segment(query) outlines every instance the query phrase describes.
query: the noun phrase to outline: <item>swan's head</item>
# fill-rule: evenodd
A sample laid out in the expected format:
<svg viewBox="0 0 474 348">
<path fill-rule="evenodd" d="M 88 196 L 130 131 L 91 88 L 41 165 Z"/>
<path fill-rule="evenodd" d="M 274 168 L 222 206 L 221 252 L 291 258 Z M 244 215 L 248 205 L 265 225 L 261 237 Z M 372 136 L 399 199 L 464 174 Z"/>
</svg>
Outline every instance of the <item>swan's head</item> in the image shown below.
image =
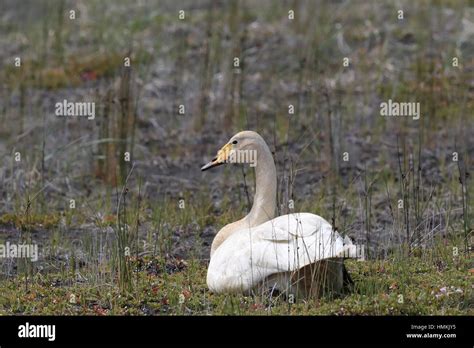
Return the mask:
<svg viewBox="0 0 474 348">
<path fill-rule="evenodd" d="M 243 131 L 236 134 L 218 151 L 216 156 L 208 163 L 201 168 L 202 171 L 227 163 L 248 163 L 254 168 L 257 164 L 257 152 L 267 147 L 263 139 L 259 134 L 253 131 Z"/>
</svg>

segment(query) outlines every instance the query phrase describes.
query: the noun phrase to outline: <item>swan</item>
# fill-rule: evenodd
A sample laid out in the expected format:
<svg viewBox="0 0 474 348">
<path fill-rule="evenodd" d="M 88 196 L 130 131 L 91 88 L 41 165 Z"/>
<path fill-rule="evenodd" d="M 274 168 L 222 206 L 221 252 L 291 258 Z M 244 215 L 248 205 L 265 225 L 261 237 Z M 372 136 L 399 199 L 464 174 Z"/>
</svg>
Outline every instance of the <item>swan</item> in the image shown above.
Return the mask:
<svg viewBox="0 0 474 348">
<path fill-rule="evenodd" d="M 275 217 L 277 181 L 276 170 L 272 154 L 264 139 L 255 131 L 243 131 L 236 134 L 218 151 L 217 156 L 200 169 L 205 171 L 226 163 L 244 163 L 254 158 L 250 165 L 256 168 L 256 188 L 252 208 L 244 218 L 224 226 L 216 235 L 211 246 L 211 253 L 207 276 L 207 284 L 212 293 L 241 293 L 248 294 L 256 291 L 268 289 L 289 295 L 306 297 L 311 296 L 319 297 L 326 291 L 338 293 L 342 290 L 345 278 L 348 274 L 343 264 L 343 259 L 356 255 L 355 246 L 347 237 L 343 239 L 326 220 L 319 216 L 309 213 L 296 213 Z"/>
</svg>

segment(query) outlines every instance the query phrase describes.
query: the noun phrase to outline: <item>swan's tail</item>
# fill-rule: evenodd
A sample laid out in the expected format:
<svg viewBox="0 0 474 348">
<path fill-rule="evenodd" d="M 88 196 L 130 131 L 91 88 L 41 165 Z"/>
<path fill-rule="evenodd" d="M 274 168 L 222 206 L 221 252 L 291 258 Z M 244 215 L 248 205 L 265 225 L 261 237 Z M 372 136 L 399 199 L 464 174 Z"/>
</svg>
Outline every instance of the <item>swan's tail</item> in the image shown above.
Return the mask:
<svg viewBox="0 0 474 348">
<path fill-rule="evenodd" d="M 343 240 L 343 247 L 335 256 L 335 257 L 340 258 L 358 258 L 359 256 L 357 248 L 357 246 L 353 244 L 352 240 L 347 236 L 345 236 Z"/>
</svg>

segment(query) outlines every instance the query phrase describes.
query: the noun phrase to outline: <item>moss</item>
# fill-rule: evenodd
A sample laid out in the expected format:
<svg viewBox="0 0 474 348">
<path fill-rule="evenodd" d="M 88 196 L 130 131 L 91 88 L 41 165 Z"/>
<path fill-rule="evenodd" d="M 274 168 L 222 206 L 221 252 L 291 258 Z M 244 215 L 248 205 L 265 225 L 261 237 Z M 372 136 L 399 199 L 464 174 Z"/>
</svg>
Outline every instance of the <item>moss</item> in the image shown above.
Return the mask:
<svg viewBox="0 0 474 348">
<path fill-rule="evenodd" d="M 15 87 L 19 84 L 23 84 L 27 86 L 39 88 L 54 89 L 78 86 L 85 82 L 113 76 L 123 67 L 124 59 L 127 55 L 126 53 L 112 52 L 108 53 L 97 53 L 82 55 L 78 54 L 72 55 L 65 60 L 64 64 L 60 67 L 54 67 L 42 64 L 34 60 L 26 61 L 22 62 L 22 70 L 11 66 L 6 68 L 2 77 L 11 87 Z M 138 64 L 149 59 L 150 54 L 145 51 L 140 51 L 131 56 L 132 64 Z"/>
<path fill-rule="evenodd" d="M 56 213 L 44 214 L 38 214 L 34 213 L 27 215 L 23 214 L 7 213 L 0 216 L 0 224 L 12 224 L 19 228 L 23 228 L 38 227 L 47 229 L 51 228 L 55 226 L 59 223 L 60 219 L 60 215 Z"/>
</svg>

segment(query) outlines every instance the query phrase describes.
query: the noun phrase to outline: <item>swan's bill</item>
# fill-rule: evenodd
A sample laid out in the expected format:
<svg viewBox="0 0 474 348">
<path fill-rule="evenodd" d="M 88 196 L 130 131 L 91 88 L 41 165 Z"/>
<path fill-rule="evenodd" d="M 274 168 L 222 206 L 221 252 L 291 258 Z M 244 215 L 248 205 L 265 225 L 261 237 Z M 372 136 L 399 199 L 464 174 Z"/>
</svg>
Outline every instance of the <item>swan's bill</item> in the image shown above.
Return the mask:
<svg viewBox="0 0 474 348">
<path fill-rule="evenodd" d="M 211 161 L 202 167 L 201 166 L 201 171 L 204 171 L 209 169 L 223 164 L 226 163 L 228 157 L 232 147 L 232 145 L 228 143 L 228 144 L 224 145 L 218 152 L 216 157 Z"/>
<path fill-rule="evenodd" d="M 201 171 L 205 171 L 207 170 L 218 166 L 224 164 L 224 162 L 221 163 L 217 162 L 217 158 L 214 159 L 205 165 L 201 167 Z"/>
</svg>

